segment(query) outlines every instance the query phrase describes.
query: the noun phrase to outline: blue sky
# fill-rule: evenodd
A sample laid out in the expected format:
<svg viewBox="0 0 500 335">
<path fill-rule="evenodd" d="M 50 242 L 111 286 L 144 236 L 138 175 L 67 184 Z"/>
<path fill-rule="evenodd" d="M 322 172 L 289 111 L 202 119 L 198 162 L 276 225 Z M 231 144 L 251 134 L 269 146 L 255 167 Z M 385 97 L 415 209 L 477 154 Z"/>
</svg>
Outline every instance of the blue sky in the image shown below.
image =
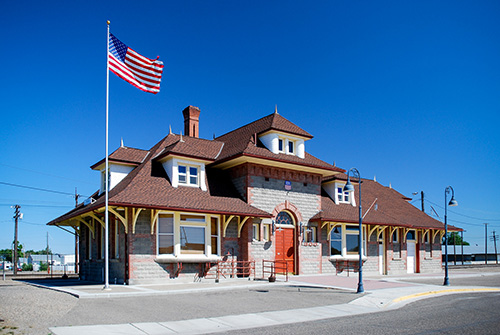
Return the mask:
<svg viewBox="0 0 500 335">
<path fill-rule="evenodd" d="M 317 157 L 345 169 L 356 167 L 364 178 L 376 177 L 377 181 L 415 199 L 414 204 L 420 207 L 419 196 L 411 193 L 424 190 L 428 214 L 432 205 L 442 219 L 444 214 L 444 189 L 451 184 L 460 206 L 448 210 L 449 223 L 465 228 L 465 240 L 484 246 L 484 222 L 489 222 L 488 231 L 500 230 L 500 132 L 498 128 L 500 121 L 500 3 L 496 1 L 274 1 L 184 1 L 180 2 L 74 1 L 5 1 L 0 4 L 1 63 L 0 108 L 0 248 L 10 248 L 14 235 L 13 204 L 20 204 L 24 217 L 19 226 L 19 239 L 25 248 L 38 250 L 45 247 L 47 232 L 52 251 L 73 253 L 73 237 L 64 231 L 43 224 L 73 208 L 73 192 L 88 196 L 99 187 L 99 173 L 88 168 L 105 156 L 106 21 L 111 20 L 111 32 L 130 47 L 147 57 L 154 58 L 159 55 L 165 65 L 160 94 L 154 95 L 142 92 L 110 73 L 110 152 L 118 147 L 122 136 L 126 146 L 148 149 L 168 133 L 169 125 L 178 134 L 183 128 L 182 109 L 190 104 L 201 108 L 200 137 L 210 139 L 272 113 L 276 104 L 280 114 L 315 136 L 307 143 L 306 150 Z M 21 185 L 67 193 L 61 194 L 11 186 L 4 183 Z"/>
</svg>

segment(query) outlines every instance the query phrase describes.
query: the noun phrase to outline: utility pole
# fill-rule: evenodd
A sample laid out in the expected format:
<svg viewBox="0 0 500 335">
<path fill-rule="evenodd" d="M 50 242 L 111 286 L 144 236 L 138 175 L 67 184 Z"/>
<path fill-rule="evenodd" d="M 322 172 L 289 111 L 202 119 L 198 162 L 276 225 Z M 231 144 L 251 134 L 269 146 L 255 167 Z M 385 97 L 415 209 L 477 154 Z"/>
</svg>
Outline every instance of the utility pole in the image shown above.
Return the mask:
<svg viewBox="0 0 500 335">
<path fill-rule="evenodd" d="M 424 193 L 425 192 L 421 191 L 421 208 L 422 212 L 425 212 L 424 207 Z"/>
<path fill-rule="evenodd" d="M 77 192 L 77 188 L 75 186 L 75 197 L 74 195 L 75 199 L 75 207 L 79 206 L 78 205 L 78 200 L 80 196 Z"/>
<path fill-rule="evenodd" d="M 484 223 L 485 227 L 485 264 L 487 264 L 487 227 L 488 223 Z"/>
<path fill-rule="evenodd" d="M 14 276 L 18 275 L 17 274 L 17 269 L 18 249 L 18 220 L 21 216 L 21 214 L 19 210 L 21 207 L 20 205 L 15 205 L 14 207 L 15 211 L 14 215 L 15 223 L 15 227 L 14 246 L 14 255 L 13 259 L 14 271 Z"/>
<path fill-rule="evenodd" d="M 495 256 L 496 264 L 498 264 L 498 258 L 496 242 L 498 239 L 499 238 L 497 234 L 496 236 L 496 232 L 494 229 L 492 233 L 493 236 L 490 238 L 493 240 L 494 244 Z"/>
<path fill-rule="evenodd" d="M 464 241 L 463 236 L 464 230 L 462 230 L 461 233 L 461 260 L 463 266 L 464 264 L 464 254 L 463 249 Z"/>
</svg>

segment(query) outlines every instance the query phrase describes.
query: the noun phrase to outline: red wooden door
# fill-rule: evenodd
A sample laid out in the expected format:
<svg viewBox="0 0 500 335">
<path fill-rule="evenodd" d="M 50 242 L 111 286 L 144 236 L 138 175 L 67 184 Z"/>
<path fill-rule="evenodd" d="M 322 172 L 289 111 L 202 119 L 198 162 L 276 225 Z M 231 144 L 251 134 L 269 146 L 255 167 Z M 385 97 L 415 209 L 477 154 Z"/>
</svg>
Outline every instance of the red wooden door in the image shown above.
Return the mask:
<svg viewBox="0 0 500 335">
<path fill-rule="evenodd" d="M 294 228 L 282 228 L 276 230 L 275 233 L 276 238 L 275 240 L 276 244 L 275 246 L 276 252 L 275 259 L 278 261 L 286 261 L 288 273 L 294 273 L 294 260 L 295 256 L 294 239 Z M 276 272 L 282 272 L 278 270 L 279 265 L 278 264 Z"/>
</svg>

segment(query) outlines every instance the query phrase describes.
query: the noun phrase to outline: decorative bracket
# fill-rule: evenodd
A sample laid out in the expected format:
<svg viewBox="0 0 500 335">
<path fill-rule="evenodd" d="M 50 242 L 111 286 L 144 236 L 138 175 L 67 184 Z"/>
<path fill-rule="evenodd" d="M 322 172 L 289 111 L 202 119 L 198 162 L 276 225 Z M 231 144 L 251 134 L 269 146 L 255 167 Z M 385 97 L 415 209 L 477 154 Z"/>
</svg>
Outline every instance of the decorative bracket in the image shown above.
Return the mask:
<svg viewBox="0 0 500 335">
<path fill-rule="evenodd" d="M 77 217 L 76 220 L 81 223 L 82 223 L 88 227 L 92 235 L 92 238 L 96 237 L 95 236 L 95 231 L 94 224 L 90 224 L 84 220 L 80 217 Z"/>
<path fill-rule="evenodd" d="M 340 224 L 338 223 L 329 222 L 332 224 L 329 227 L 327 234 L 327 239 L 330 240 L 331 233 L 334 228 L 338 225 Z"/>
<path fill-rule="evenodd" d="M 105 222 L 96 215 L 94 213 L 90 213 L 87 215 L 91 217 L 95 220 L 99 222 L 102 226 L 103 227 L 105 228 Z"/>
<path fill-rule="evenodd" d="M 119 219 L 122 223 L 124 227 L 126 235 L 128 233 L 127 220 L 127 210 L 125 210 L 125 217 L 124 217 L 117 212 L 114 208 L 110 207 L 108 207 L 109 212 L 110 212 L 115 215 L 115 217 Z"/>
<path fill-rule="evenodd" d="M 238 239 L 240 236 L 241 230 L 243 226 L 246 222 L 249 219 L 253 217 L 245 216 L 247 217 L 244 217 L 243 221 L 240 222 L 241 218 L 242 217 L 238 217 Z M 225 233 L 225 228 L 224 231 Z"/>
<path fill-rule="evenodd" d="M 151 235 L 155 234 L 154 233 L 154 228 L 156 223 L 159 216 L 160 210 L 158 210 L 152 209 L 151 212 Z M 134 226 L 135 228 L 135 225 Z"/>
<path fill-rule="evenodd" d="M 234 215 L 228 216 L 230 217 L 226 219 L 226 215 L 223 215 L 223 237 L 227 236 L 226 235 L 226 231 L 227 227 L 232 219 L 236 216 Z"/>
<path fill-rule="evenodd" d="M 380 227 L 379 225 L 374 225 L 376 226 L 372 226 L 372 228 L 368 229 L 368 232 L 366 240 L 367 241 L 369 242 L 370 240 L 370 238 L 372 234 L 376 229 Z M 378 240 L 378 236 L 377 234 L 377 238 Z"/>
</svg>

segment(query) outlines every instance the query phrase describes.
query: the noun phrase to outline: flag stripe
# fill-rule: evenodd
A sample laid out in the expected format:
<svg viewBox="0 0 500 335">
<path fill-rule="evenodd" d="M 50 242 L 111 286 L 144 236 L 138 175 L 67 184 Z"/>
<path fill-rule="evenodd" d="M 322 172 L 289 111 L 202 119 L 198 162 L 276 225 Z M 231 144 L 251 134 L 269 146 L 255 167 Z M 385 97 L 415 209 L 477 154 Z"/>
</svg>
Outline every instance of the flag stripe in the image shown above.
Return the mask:
<svg viewBox="0 0 500 335">
<path fill-rule="evenodd" d="M 138 78 L 132 74 L 129 70 L 120 63 L 116 63 L 116 60 L 113 58 L 110 62 L 110 69 L 115 71 L 113 71 L 113 72 L 123 79 L 129 82 L 129 83 L 133 83 L 132 82 L 146 90 L 151 89 L 155 90 L 153 89 L 159 90 L 159 83 L 155 84 L 151 84 L 137 79 Z"/>
<path fill-rule="evenodd" d="M 159 90 L 159 82 L 155 85 L 148 84 L 140 80 L 125 66 L 120 62 L 112 55 L 110 55 L 110 70 L 117 75 L 123 79 L 144 91 L 148 91 L 152 90 L 158 92 Z"/>
<path fill-rule="evenodd" d="M 157 60 L 150 59 L 139 54 L 117 39 L 114 35 L 110 34 L 109 45 L 109 69 L 118 76 L 141 90 L 155 94 L 159 92 L 162 73 L 163 71 L 163 62 Z"/>
<path fill-rule="evenodd" d="M 161 78 L 161 72 L 151 70 L 147 70 L 147 68 L 142 67 L 127 56 L 125 63 L 127 66 L 131 67 L 130 70 L 135 72 L 136 73 L 146 75 L 144 76 L 149 76 L 150 78 L 158 80 L 158 78 Z"/>
</svg>

